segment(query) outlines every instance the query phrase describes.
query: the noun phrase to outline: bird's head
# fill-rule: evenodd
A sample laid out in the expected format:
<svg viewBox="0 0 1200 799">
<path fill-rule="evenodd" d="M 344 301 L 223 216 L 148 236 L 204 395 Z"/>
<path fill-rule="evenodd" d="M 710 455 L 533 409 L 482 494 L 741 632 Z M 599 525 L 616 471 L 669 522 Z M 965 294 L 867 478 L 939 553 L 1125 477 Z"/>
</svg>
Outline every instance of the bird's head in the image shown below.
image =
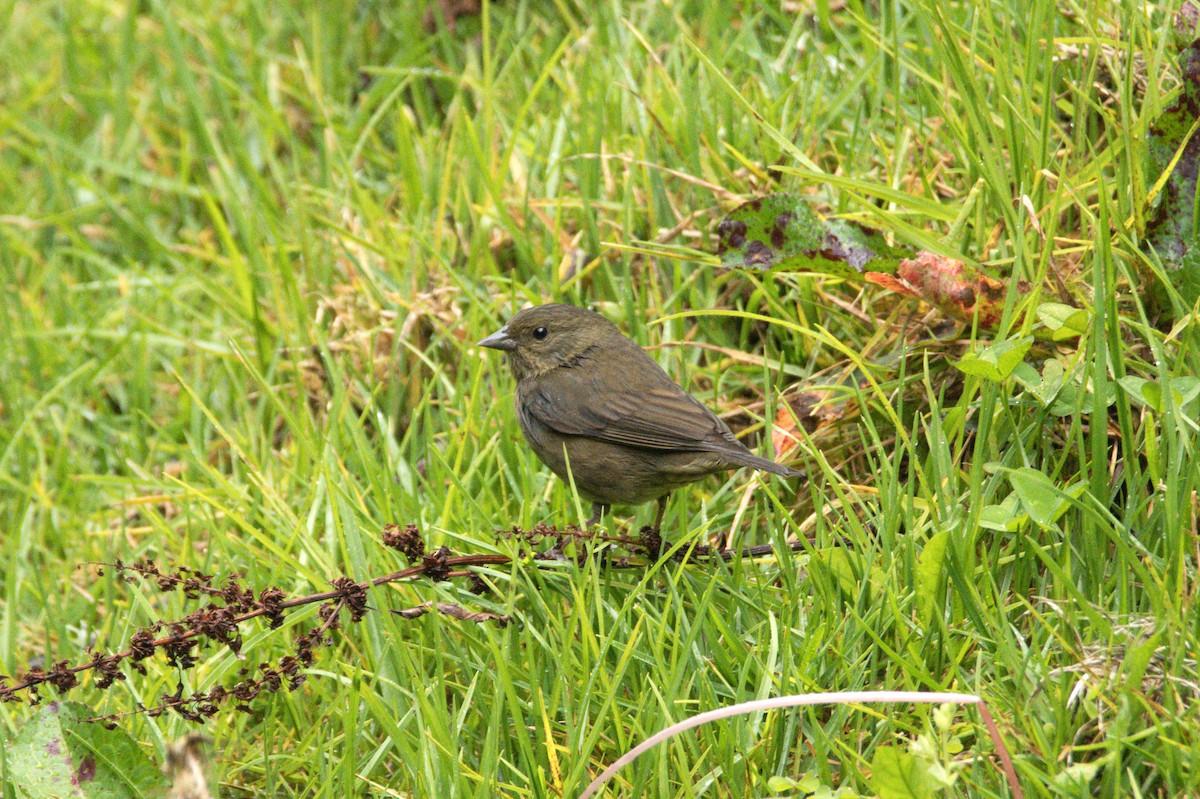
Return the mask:
<svg viewBox="0 0 1200 799">
<path fill-rule="evenodd" d="M 548 304 L 524 309 L 515 314 L 501 329 L 479 342 L 480 346 L 501 350 L 507 353 L 514 377 L 518 380 L 541 374 L 560 366 L 573 364 L 597 351 L 605 345 L 632 346 L 618 328 L 602 316 L 587 309 L 565 304 Z"/>
</svg>

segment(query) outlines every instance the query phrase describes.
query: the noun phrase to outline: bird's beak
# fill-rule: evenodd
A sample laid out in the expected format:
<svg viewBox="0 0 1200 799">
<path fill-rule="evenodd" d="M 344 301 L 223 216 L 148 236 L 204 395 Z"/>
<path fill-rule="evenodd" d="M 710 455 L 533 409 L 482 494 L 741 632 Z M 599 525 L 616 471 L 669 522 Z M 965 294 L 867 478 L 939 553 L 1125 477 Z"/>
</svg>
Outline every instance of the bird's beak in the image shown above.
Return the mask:
<svg viewBox="0 0 1200 799">
<path fill-rule="evenodd" d="M 516 348 L 516 343 L 508 334 L 507 324 L 499 330 L 478 342 L 478 346 L 486 347 L 504 351 L 510 351 Z"/>
</svg>

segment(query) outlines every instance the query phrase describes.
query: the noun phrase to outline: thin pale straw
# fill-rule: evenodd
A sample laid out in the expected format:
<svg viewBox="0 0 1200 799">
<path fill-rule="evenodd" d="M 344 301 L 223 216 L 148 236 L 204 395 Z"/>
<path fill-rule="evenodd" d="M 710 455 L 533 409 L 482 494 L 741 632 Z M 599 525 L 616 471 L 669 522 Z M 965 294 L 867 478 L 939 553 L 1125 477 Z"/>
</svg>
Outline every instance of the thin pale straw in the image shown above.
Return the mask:
<svg viewBox="0 0 1200 799">
<path fill-rule="evenodd" d="M 620 757 L 589 784 L 578 799 L 588 799 L 620 769 L 656 745 L 682 732 L 720 719 L 774 709 L 824 704 L 879 703 L 973 704 L 977 705 L 998 755 L 1014 799 L 1025 799 L 1009 754 L 984 700 L 976 695 L 957 693 L 887 691 L 863 691 L 859 692 L 834 692 L 792 695 L 742 703 L 701 713 L 677 723 L 657 733 Z"/>
</svg>

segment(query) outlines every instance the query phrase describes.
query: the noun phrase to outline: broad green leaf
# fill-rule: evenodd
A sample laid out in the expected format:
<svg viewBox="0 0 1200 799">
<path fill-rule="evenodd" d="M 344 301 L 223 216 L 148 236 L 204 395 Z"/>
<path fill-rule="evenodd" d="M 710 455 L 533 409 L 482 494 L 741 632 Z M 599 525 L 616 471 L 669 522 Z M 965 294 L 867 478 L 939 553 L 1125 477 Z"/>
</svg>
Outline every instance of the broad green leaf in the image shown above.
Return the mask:
<svg viewBox="0 0 1200 799">
<path fill-rule="evenodd" d="M 9 777 L 29 799 L 49 799 L 61 797 L 79 797 L 83 799 L 136 799 L 162 796 L 166 786 L 165 778 L 127 734 L 118 729 L 107 729 L 103 724 L 86 721 L 97 714 L 86 706 L 76 702 L 51 702 L 21 728 L 7 753 Z"/>
<path fill-rule="evenodd" d="M 1050 332 L 1051 341 L 1065 341 L 1088 333 L 1091 314 L 1087 311 L 1059 303 L 1050 302 L 1041 304 L 1037 309 L 1038 318 Z"/>
<path fill-rule="evenodd" d="M 1071 795 L 1078 795 L 1087 788 L 1088 784 L 1092 781 L 1104 764 L 1110 758 L 1106 756 L 1097 760 L 1083 763 L 1076 763 L 1069 766 L 1055 776 L 1053 781 L 1056 786 L 1071 791 Z"/>
<path fill-rule="evenodd" d="M 1145 405 L 1157 412 L 1161 413 L 1161 391 L 1152 391 L 1147 393 L 1146 388 L 1152 382 L 1144 378 L 1131 375 L 1127 375 L 1119 379 L 1119 384 L 1129 395 L 1131 399 L 1141 405 Z"/>
<path fill-rule="evenodd" d="M 1010 493 L 1001 503 L 984 506 L 980 512 L 979 523 L 983 528 L 1004 532 L 1016 532 L 1024 524 L 1029 521 L 1029 515 L 1021 507 L 1016 493 Z"/>
<path fill-rule="evenodd" d="M 1049 360 L 1043 365 L 1042 380 L 1040 385 L 1034 389 L 1033 394 L 1045 405 L 1049 406 L 1058 398 L 1064 386 L 1064 372 L 1061 363 L 1055 360 Z M 1074 392 L 1070 395 L 1074 398 Z"/>
<path fill-rule="evenodd" d="M 1182 407 L 1187 405 L 1200 396 L 1200 378 L 1193 376 L 1180 376 L 1172 379 L 1170 383 L 1173 394 L 1173 400 L 1177 406 Z"/>
<path fill-rule="evenodd" d="M 780 193 L 751 200 L 730 212 L 718 225 L 718 254 L 724 267 L 781 271 L 809 271 L 860 280 L 868 265 L 872 272 L 894 273 L 900 259 L 912 253 L 890 247 L 880 232 L 843 220 L 824 220 L 818 217 L 802 196 Z"/>
<path fill-rule="evenodd" d="M 773 794 L 779 794 L 792 792 L 797 789 L 797 784 L 795 780 L 791 778 L 774 775 L 767 778 L 767 789 Z"/>
<path fill-rule="evenodd" d="M 941 531 L 928 539 L 918 558 L 917 569 L 917 584 L 916 591 L 920 618 L 928 624 L 931 618 L 938 585 L 944 570 L 946 548 L 949 540 L 949 531 Z"/>
<path fill-rule="evenodd" d="M 1139 404 L 1145 405 L 1160 414 L 1165 412 L 1163 389 L 1159 383 L 1138 376 L 1126 375 L 1118 381 L 1121 387 Z M 1200 378 L 1192 376 L 1183 376 L 1171 379 L 1170 384 L 1172 406 L 1177 412 L 1200 396 Z"/>
<path fill-rule="evenodd" d="M 819 777 L 814 774 L 806 774 L 798 778 L 773 775 L 767 779 L 767 789 L 774 794 L 787 794 L 808 795 L 819 789 L 821 785 Z"/>
<path fill-rule="evenodd" d="M 1019 384 L 1026 389 L 1032 391 L 1043 383 L 1043 377 L 1032 364 L 1022 361 L 1013 372 L 1012 377 Z"/>
<path fill-rule="evenodd" d="M 1060 405 L 1065 402 L 1072 403 L 1077 395 L 1073 384 L 1065 382 L 1064 369 L 1059 361 L 1052 359 L 1045 361 L 1040 375 L 1032 365 L 1024 361 L 1014 370 L 1012 377 L 1021 385 L 1042 405 L 1046 407 L 1054 406 L 1052 412 L 1059 416 Z M 1068 412 L 1075 407 L 1071 404 Z"/>
<path fill-rule="evenodd" d="M 1007 470 L 1010 483 L 1022 507 L 1036 524 L 1045 528 L 1053 527 L 1058 518 L 1070 507 L 1070 499 L 1080 497 L 1087 485 L 1081 480 L 1065 489 L 1060 489 L 1048 476 L 1028 466 L 1013 470 Z"/>
<path fill-rule="evenodd" d="M 812 793 L 818 790 L 821 786 L 820 776 L 815 773 L 807 773 L 796 781 L 796 788 L 805 793 Z"/>
<path fill-rule="evenodd" d="M 854 597 L 860 594 L 863 577 L 867 579 L 869 595 L 876 600 L 882 591 L 881 587 L 884 581 L 884 575 L 878 567 L 872 567 L 868 570 L 864 568 L 862 556 L 841 547 L 835 547 L 819 553 L 812 564 L 824 566 L 846 596 Z"/>
<path fill-rule="evenodd" d="M 1064 500 L 1053 481 L 1040 471 L 1026 466 L 1009 473 L 1009 480 L 1022 507 L 1034 522 L 1044 527 L 1050 527 L 1063 508 Z"/>
<path fill-rule="evenodd" d="M 935 783 L 929 775 L 927 764 L 900 748 L 886 746 L 877 748 L 871 762 L 871 777 L 869 781 L 871 787 L 881 799 L 930 799 L 934 793 Z"/>
<path fill-rule="evenodd" d="M 1031 347 L 1034 339 L 1031 335 L 1017 339 L 1005 340 L 996 342 L 975 353 L 968 353 L 954 365 L 968 375 L 981 377 L 994 382 L 1001 382 L 1013 373 Z"/>
</svg>

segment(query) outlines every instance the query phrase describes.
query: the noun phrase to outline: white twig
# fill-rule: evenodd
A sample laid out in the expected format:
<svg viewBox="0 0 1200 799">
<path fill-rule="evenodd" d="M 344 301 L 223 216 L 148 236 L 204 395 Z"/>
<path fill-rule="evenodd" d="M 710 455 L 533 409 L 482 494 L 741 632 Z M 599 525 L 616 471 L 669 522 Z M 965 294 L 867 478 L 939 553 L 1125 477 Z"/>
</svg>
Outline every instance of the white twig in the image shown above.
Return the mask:
<svg viewBox="0 0 1200 799">
<path fill-rule="evenodd" d="M 686 730 L 729 717 L 782 708 L 826 704 L 873 703 L 977 704 L 999 758 L 1014 799 L 1024 799 L 1009 753 L 983 699 L 971 694 L 941 692 L 881 691 L 860 691 L 856 692 L 833 692 L 791 695 L 747 702 L 709 711 L 690 717 L 659 732 L 620 757 L 591 782 L 578 799 L 588 799 L 621 768 L 658 744 Z"/>
</svg>

